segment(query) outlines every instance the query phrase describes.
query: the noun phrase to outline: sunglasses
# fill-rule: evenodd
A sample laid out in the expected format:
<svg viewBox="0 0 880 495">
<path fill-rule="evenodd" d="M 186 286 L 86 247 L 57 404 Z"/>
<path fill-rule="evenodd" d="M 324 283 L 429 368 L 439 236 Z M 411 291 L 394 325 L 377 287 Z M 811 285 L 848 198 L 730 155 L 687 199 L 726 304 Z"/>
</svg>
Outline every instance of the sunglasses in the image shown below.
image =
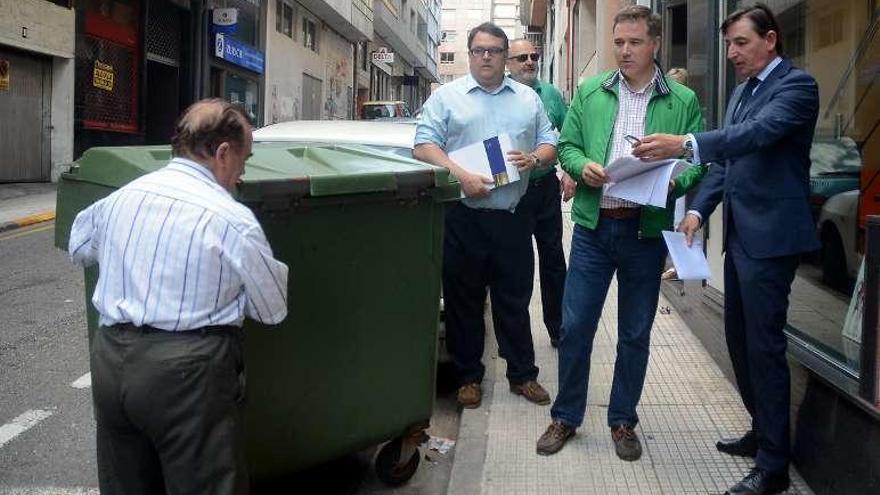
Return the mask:
<svg viewBox="0 0 880 495">
<path fill-rule="evenodd" d="M 519 62 L 522 63 L 526 62 L 529 59 L 534 62 L 538 61 L 541 55 L 537 53 L 531 53 L 529 54 L 522 54 L 514 56 L 508 57 L 508 60 L 514 59 Z"/>
</svg>

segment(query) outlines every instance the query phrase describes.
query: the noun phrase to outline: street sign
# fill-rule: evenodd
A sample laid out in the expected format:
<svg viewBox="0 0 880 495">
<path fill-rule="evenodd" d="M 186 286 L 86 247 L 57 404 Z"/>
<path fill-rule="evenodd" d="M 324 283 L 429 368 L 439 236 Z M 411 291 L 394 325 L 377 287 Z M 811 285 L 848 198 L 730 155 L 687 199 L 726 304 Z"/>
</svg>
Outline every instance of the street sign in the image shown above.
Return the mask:
<svg viewBox="0 0 880 495">
<path fill-rule="evenodd" d="M 215 56 L 226 61 L 260 74 L 264 72 L 265 61 L 263 52 L 253 47 L 230 36 L 227 36 L 222 33 L 215 33 Z"/>
<path fill-rule="evenodd" d="M 373 62 L 386 63 L 390 64 L 394 63 L 394 58 L 395 54 L 393 52 L 389 52 L 386 47 L 381 47 L 376 51 L 372 52 L 371 57 Z"/>
</svg>

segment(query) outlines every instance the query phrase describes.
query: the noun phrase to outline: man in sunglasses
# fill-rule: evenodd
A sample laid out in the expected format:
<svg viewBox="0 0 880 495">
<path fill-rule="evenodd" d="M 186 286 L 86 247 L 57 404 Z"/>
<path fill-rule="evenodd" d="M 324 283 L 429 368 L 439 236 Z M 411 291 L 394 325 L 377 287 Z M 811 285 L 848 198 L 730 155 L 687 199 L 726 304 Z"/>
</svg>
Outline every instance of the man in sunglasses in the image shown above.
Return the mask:
<svg viewBox="0 0 880 495">
<path fill-rule="evenodd" d="M 499 353 L 506 361 L 510 391 L 538 404 L 550 404 L 549 394 L 538 382 L 528 308 L 533 286 L 534 259 L 527 219 L 517 206 L 526 190 L 529 171 L 556 161 L 556 138 L 538 95 L 530 88 L 505 77 L 504 70 L 509 41 L 504 31 L 492 23 L 484 23 L 471 30 L 468 37 L 470 74 L 441 87 L 425 102 L 416 131 L 414 157 L 448 169 L 458 178 L 465 198 L 447 212 L 443 254 L 443 286 L 446 317 L 447 344 L 460 384 L 457 398 L 461 407 L 474 408 L 480 406 L 482 395 L 481 382 L 486 368 L 481 362 L 485 339 L 484 306 L 488 288 L 491 295 L 494 328 L 499 345 Z M 519 169 L 522 179 L 490 190 L 486 185 L 494 181 L 489 177 L 470 172 L 448 157 L 447 153 L 504 134 L 510 135 L 514 149 L 505 159 Z"/>
<path fill-rule="evenodd" d="M 552 346 L 557 348 L 562 316 L 562 304 L 566 267 L 562 244 L 562 213 L 559 199 L 561 193 L 564 201 L 568 201 L 574 195 L 576 184 L 566 173 L 562 177 L 562 185 L 557 177 L 555 163 L 550 166 L 536 169 L 531 172 L 528 189 L 520 204 L 528 219 L 538 250 L 540 284 L 543 318 Z M 554 86 L 538 79 L 537 69 L 540 56 L 531 42 L 525 39 L 511 41 L 507 59 L 507 68 L 512 79 L 533 88 L 540 97 L 554 130 L 561 131 L 567 110 L 561 94 Z"/>
</svg>

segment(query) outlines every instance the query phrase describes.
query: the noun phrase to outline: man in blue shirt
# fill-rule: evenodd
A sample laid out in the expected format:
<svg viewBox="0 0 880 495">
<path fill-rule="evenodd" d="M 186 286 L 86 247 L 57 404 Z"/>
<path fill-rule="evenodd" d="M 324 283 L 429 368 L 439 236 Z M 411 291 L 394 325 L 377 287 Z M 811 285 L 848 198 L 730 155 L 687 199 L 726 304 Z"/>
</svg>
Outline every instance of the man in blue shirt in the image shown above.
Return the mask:
<svg viewBox="0 0 880 495">
<path fill-rule="evenodd" d="M 485 329 L 483 311 L 488 286 L 491 290 L 493 322 L 501 356 L 507 360 L 507 375 L 511 391 L 539 404 L 550 404 L 549 394 L 538 384 L 528 310 L 534 275 L 534 262 L 527 220 L 516 208 L 527 187 L 529 170 L 556 163 L 556 139 L 539 97 L 533 90 L 504 76 L 505 61 L 509 43 L 505 32 L 492 23 L 483 23 L 470 31 L 468 41 L 470 74 L 441 87 L 425 103 L 416 132 L 414 156 L 418 159 L 447 168 L 458 178 L 465 198 L 447 213 L 444 244 L 443 283 L 446 318 L 447 345 L 459 378 L 458 402 L 465 408 L 478 408 L 482 394 L 480 383 L 486 370 L 481 362 L 484 346 Z M 508 152 L 507 162 L 519 168 L 521 180 L 491 189 L 486 186 L 494 182 L 490 177 L 470 172 L 447 156 L 452 151 L 503 134 L 510 136 L 515 151 Z"/>
</svg>

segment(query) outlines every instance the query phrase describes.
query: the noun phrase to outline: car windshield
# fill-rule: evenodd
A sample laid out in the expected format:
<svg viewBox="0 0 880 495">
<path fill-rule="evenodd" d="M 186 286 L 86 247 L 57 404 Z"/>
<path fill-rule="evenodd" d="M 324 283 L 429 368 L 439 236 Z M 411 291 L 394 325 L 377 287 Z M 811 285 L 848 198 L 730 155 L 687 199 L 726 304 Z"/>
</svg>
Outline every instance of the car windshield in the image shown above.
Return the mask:
<svg viewBox="0 0 880 495">
<path fill-rule="evenodd" d="M 395 117 L 394 106 L 393 104 L 379 104 L 375 105 L 365 105 L 363 111 L 363 118 L 368 119 Z"/>
</svg>

